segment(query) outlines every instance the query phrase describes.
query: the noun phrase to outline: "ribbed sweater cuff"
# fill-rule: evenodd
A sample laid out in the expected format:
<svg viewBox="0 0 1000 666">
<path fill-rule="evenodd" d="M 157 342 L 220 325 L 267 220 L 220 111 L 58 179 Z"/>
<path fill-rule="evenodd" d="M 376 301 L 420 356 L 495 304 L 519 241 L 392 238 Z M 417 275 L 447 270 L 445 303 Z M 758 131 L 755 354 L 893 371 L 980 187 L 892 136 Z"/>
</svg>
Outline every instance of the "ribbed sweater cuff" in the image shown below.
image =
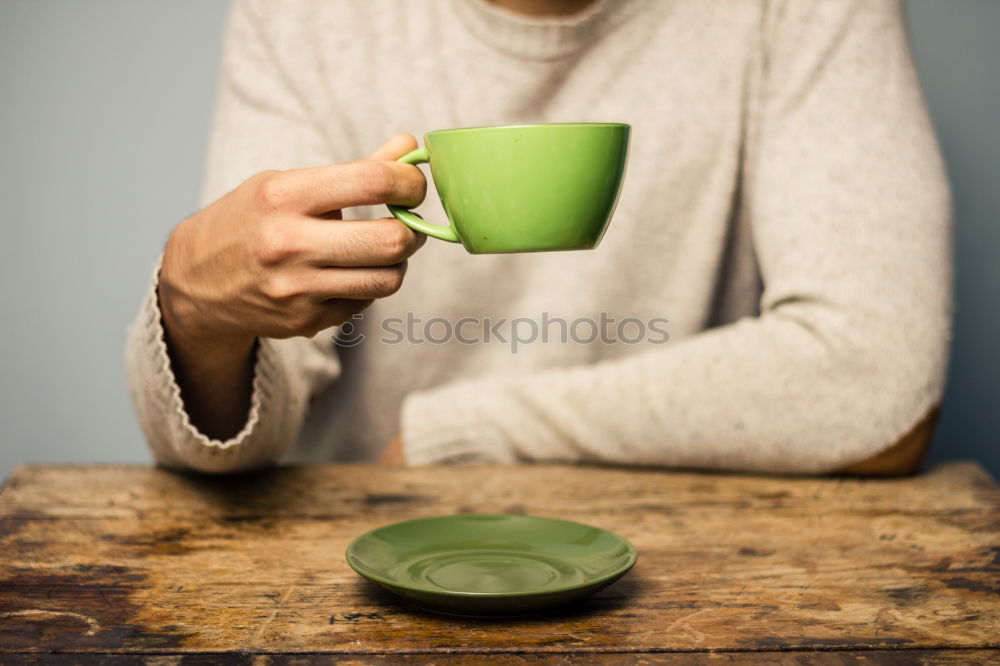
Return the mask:
<svg viewBox="0 0 1000 666">
<path fill-rule="evenodd" d="M 137 414 L 157 461 L 169 466 L 190 467 L 204 471 L 232 471 L 257 467 L 275 462 L 286 446 L 287 430 L 295 423 L 286 423 L 295 411 L 287 401 L 294 401 L 280 366 L 281 360 L 272 340 L 260 339 L 257 345 L 250 407 L 245 424 L 235 436 L 226 440 L 213 439 L 201 432 L 190 420 L 169 358 L 157 293 L 159 268 L 158 264 L 138 317 L 130 330 L 126 366 Z"/>
</svg>

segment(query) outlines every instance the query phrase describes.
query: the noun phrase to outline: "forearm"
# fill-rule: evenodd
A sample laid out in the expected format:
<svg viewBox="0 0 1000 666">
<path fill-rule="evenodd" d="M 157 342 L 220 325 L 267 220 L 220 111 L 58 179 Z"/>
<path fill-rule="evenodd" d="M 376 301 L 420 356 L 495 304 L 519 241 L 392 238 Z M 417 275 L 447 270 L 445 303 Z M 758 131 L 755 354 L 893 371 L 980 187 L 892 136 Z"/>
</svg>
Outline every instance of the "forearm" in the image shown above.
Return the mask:
<svg viewBox="0 0 1000 666">
<path fill-rule="evenodd" d="M 246 422 L 250 407 L 256 346 L 256 339 L 222 341 L 200 340 L 187 337 L 173 310 L 165 302 L 162 284 L 158 293 L 163 315 L 164 335 L 173 372 L 180 389 L 186 411 L 193 425 L 211 439 L 226 440 L 236 435 Z"/>
<path fill-rule="evenodd" d="M 811 317 L 804 306 L 796 306 L 796 312 L 739 322 L 620 360 L 501 379 L 486 378 L 412 395 L 404 405 L 403 436 L 409 461 L 420 463 L 446 459 L 513 462 L 519 460 L 591 461 L 769 472 L 812 473 L 833 472 L 878 453 L 900 439 L 940 398 L 945 360 L 941 334 L 930 328 L 906 357 L 898 356 L 898 341 L 908 333 L 869 335 L 845 322 L 843 329 L 826 328 L 822 337 L 800 321 L 821 321 L 819 312 Z"/>
</svg>

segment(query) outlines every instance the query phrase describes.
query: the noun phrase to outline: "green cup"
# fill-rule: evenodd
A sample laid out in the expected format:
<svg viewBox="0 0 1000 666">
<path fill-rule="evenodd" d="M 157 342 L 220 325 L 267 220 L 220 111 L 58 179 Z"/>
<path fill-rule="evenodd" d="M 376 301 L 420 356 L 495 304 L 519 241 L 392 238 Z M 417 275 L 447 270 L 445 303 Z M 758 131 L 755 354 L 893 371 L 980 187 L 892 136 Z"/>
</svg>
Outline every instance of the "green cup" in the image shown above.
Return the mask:
<svg viewBox="0 0 1000 666">
<path fill-rule="evenodd" d="M 404 207 L 388 206 L 392 215 L 414 230 L 446 241 L 459 242 L 472 254 L 587 249 L 597 247 L 610 221 L 618 199 L 627 163 L 630 125 L 613 123 L 572 123 L 470 128 L 435 131 L 425 135 L 424 146 L 398 159 L 409 164 L 430 163 L 431 173 L 450 225 L 430 224 Z"/>
</svg>

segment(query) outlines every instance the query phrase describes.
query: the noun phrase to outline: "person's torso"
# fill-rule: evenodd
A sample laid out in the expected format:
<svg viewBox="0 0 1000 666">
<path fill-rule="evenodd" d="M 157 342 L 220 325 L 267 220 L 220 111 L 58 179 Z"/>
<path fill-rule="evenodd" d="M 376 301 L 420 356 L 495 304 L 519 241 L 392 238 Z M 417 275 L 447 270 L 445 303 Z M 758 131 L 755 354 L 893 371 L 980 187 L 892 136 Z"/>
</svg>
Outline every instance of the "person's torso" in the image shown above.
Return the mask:
<svg viewBox="0 0 1000 666">
<path fill-rule="evenodd" d="M 294 459 L 371 459 L 399 429 L 399 404 L 408 393 L 460 379 L 598 362 L 646 350 L 663 336 L 639 328 L 661 319 L 672 341 L 756 312 L 760 286 L 748 226 L 738 213 L 741 150 L 749 82 L 758 63 L 760 9 L 757 3 L 650 0 L 599 3 L 589 17 L 547 23 L 516 18 L 485 6 L 483 0 L 389 1 L 305 2 L 283 9 L 276 54 L 310 104 L 332 146 L 331 163 L 367 155 L 397 132 L 423 133 L 442 128 L 523 123 L 603 121 L 631 123 L 632 135 L 627 174 L 614 218 L 600 246 L 592 251 L 472 256 L 460 246 L 431 239 L 410 261 L 403 289 L 369 308 L 338 351 L 343 376 L 314 401 Z M 443 222 L 445 215 L 431 185 L 426 202 L 417 209 L 428 220 Z M 347 218 L 386 217 L 384 207 L 344 211 Z M 530 337 L 534 323 L 534 341 L 512 345 L 512 336 Z"/>
</svg>

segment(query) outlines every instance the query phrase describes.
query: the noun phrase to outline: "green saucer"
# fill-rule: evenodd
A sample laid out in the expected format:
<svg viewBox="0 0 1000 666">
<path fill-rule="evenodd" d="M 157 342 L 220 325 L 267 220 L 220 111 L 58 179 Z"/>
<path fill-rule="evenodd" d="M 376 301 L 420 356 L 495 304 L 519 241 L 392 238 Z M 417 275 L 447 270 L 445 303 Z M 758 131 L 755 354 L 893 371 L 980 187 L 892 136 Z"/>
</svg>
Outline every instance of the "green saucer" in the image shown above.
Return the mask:
<svg viewBox="0 0 1000 666">
<path fill-rule="evenodd" d="M 480 616 L 532 614 L 579 599 L 607 586 L 626 573 L 636 563 L 637 552 L 627 540 L 611 532 L 575 522 L 518 515 L 453 515 L 404 521 L 380 527 L 355 539 L 346 550 L 347 562 L 359 574 L 426 609 L 449 613 Z"/>
</svg>

